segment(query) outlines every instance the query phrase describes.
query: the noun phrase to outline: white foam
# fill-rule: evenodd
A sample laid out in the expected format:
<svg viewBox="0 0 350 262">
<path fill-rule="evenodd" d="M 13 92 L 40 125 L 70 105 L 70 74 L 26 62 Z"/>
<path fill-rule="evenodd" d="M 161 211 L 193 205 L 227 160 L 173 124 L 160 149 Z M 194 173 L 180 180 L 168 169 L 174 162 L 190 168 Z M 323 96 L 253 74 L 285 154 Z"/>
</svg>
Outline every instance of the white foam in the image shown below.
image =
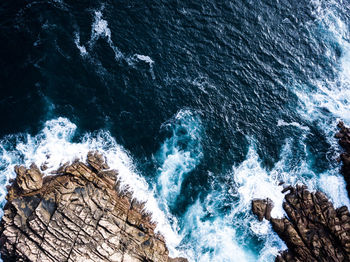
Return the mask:
<svg viewBox="0 0 350 262">
<path fill-rule="evenodd" d="M 95 18 L 93 25 L 92 24 L 93 36 L 94 38 L 101 37 L 105 37 L 109 39 L 111 38 L 111 32 L 109 28 L 108 29 L 108 24 L 106 20 L 102 19 L 102 12 L 100 11 L 95 11 L 95 15 L 94 20 Z"/>
<path fill-rule="evenodd" d="M 345 205 L 350 209 L 350 200 L 345 196 L 347 196 L 346 185 L 344 180 L 337 169 L 335 169 L 333 173 L 335 173 L 333 175 L 331 171 L 326 173 L 321 174 L 320 177 L 319 182 L 318 180 L 320 190 L 330 197 L 330 199 L 333 203 L 335 207 L 339 207 Z"/>
<path fill-rule="evenodd" d="M 85 46 L 80 44 L 80 37 L 78 32 L 76 32 L 75 35 L 74 42 L 77 48 L 79 49 L 81 56 L 85 56 L 87 55 L 87 51 Z"/>
<path fill-rule="evenodd" d="M 95 41 L 101 37 L 107 39 L 107 42 L 112 50 L 113 50 L 115 55 L 115 59 L 118 61 L 121 59 L 125 59 L 124 54 L 120 51 L 118 47 L 114 45 L 114 44 L 111 37 L 111 31 L 108 26 L 108 22 L 104 19 L 102 17 L 102 12 L 100 11 L 95 11 L 94 21 L 92 25 L 92 30 L 91 35 L 90 46 L 92 46 L 95 42 Z"/>
<path fill-rule="evenodd" d="M 134 65 L 134 61 L 137 60 L 142 61 L 149 64 L 150 72 L 153 79 L 155 79 L 155 75 L 153 70 L 153 66 L 154 62 L 149 56 L 139 54 L 135 54 L 132 58 L 128 58 L 127 60 L 129 64 L 129 65 L 133 66 Z"/>
<path fill-rule="evenodd" d="M 250 228 L 256 235 L 261 236 L 267 235 L 270 231 L 270 226 L 271 226 L 268 220 L 264 219 L 265 220 L 261 221 L 256 220 L 251 222 L 250 224 Z"/>
<path fill-rule="evenodd" d="M 140 54 L 136 54 L 131 56 L 126 55 L 113 43 L 111 30 L 109 28 L 107 20 L 103 19 L 103 15 L 100 9 L 94 12 L 94 21 L 92 25 L 91 34 L 91 38 L 89 42 L 89 47 L 91 48 L 99 38 L 104 38 L 107 42 L 113 51 L 115 55 L 115 60 L 119 61 L 124 60 L 129 66 L 134 67 L 135 65 L 135 60 L 142 61 L 148 63 L 150 67 L 150 72 L 154 80 L 155 76 L 153 70 L 153 66 L 154 62 L 149 56 Z M 78 49 L 80 47 L 77 45 Z"/>
<path fill-rule="evenodd" d="M 161 211 L 153 194 L 144 178 L 139 175 L 133 164 L 132 159 L 126 150 L 119 146 L 109 132 L 101 131 L 94 135 L 86 133 L 79 142 L 71 142 L 77 128 L 76 125 L 65 118 L 59 118 L 46 122 L 42 131 L 37 135 L 33 137 L 29 135 L 21 136 L 9 136 L 2 140 L 0 149 L 1 157 L 1 168 L 3 171 L 0 176 L 0 180 L 5 183 L 1 183 L 0 190 L 1 195 L 0 200 L 3 204 L 6 191 L 5 186 L 9 179 L 16 177 L 13 169 L 15 164 L 23 164 L 27 166 L 34 162 L 38 167 L 45 163 L 49 167 L 43 174 L 48 174 L 59 167 L 66 162 L 70 162 L 77 158 L 85 162 L 87 153 L 92 150 L 97 150 L 105 155 L 110 167 L 119 171 L 119 177 L 121 181 L 121 186 L 128 189 L 133 192 L 133 197 L 141 201 L 146 201 L 145 208 L 148 212 L 152 213 L 152 218 L 157 224 L 157 230 L 165 237 L 168 248 L 169 247 L 171 255 L 176 256 L 178 253 L 175 248 L 181 239 L 175 230 L 176 226 L 176 219 L 171 217 L 173 228 L 168 221 L 168 215 Z M 16 144 L 12 149 L 7 147 L 12 140 L 17 140 Z"/>
<path fill-rule="evenodd" d="M 309 127 L 305 126 L 302 125 L 296 122 L 290 122 L 290 123 L 283 121 L 285 120 L 279 119 L 278 120 L 277 126 L 293 126 L 301 129 L 307 131 L 309 131 Z"/>
<path fill-rule="evenodd" d="M 158 187 L 160 188 L 160 192 L 163 198 L 167 200 L 168 204 L 172 204 L 176 199 L 181 190 L 181 186 L 185 176 L 197 166 L 203 155 L 201 145 L 201 124 L 199 118 L 189 110 L 180 110 L 175 117 L 174 122 L 169 124 L 172 132 L 172 136 L 165 140 L 156 156 L 160 166 L 157 171 L 158 175 Z"/>
<path fill-rule="evenodd" d="M 253 256 L 248 249 L 245 249 L 236 241 L 237 237 L 237 233 L 232 222 L 232 217 L 228 216 L 221 216 L 217 214 L 213 214 L 215 218 L 209 219 L 204 219 L 208 212 L 212 207 L 208 200 L 212 197 L 209 194 L 204 203 L 198 201 L 190 207 L 185 216 L 186 218 L 184 228 L 190 235 L 191 242 L 187 244 L 193 249 L 189 254 L 190 259 L 196 261 L 235 261 L 239 262 L 248 261 L 255 261 Z"/>
<path fill-rule="evenodd" d="M 274 217 L 283 217 L 284 213 L 282 206 L 284 196 L 281 192 L 283 188 L 280 186 L 278 186 L 279 181 L 279 177 L 271 174 L 261 167 L 261 162 L 260 164 L 259 158 L 255 150 L 251 147 L 249 150 L 245 161 L 241 163 L 238 167 L 233 167 L 233 174 L 234 180 L 237 186 L 237 190 L 239 198 L 239 204 L 237 208 L 240 210 L 249 210 L 249 208 L 253 199 L 258 198 L 262 199 L 269 198 L 273 201 L 275 205 L 270 214 Z"/>
<path fill-rule="evenodd" d="M 150 64 L 150 67 L 154 62 L 150 57 L 145 55 L 135 54 L 136 58 L 149 64 Z"/>
<path fill-rule="evenodd" d="M 283 243 L 273 231 L 268 221 L 259 222 L 254 215 L 250 214 L 251 202 L 247 205 L 241 205 L 241 199 L 234 198 L 230 200 L 229 194 L 237 195 L 233 192 L 236 190 L 227 185 L 220 185 L 220 190 L 214 190 L 206 196 L 203 201 L 198 200 L 189 208 L 184 217 L 184 233 L 189 240 L 186 246 L 191 250 L 187 252 L 189 258 L 195 261 L 234 261 L 238 262 L 251 261 L 258 261 L 265 262 L 273 260 L 280 250 L 287 249 Z M 254 233 L 263 243 L 260 253 L 257 254 L 252 251 L 255 247 L 249 241 Z M 226 213 L 219 209 L 224 205 L 233 208 Z"/>
<path fill-rule="evenodd" d="M 317 88 L 317 90 L 312 90 L 302 85 L 298 85 L 294 91 L 301 102 L 301 113 L 307 119 L 312 120 L 316 120 L 321 127 L 330 132 L 330 126 L 334 126 L 335 121 L 330 122 L 330 118 L 341 118 L 346 124 L 350 124 L 350 39 L 349 26 L 342 21 L 337 12 L 342 9 L 341 3 L 334 1 L 311 1 L 315 8 L 314 14 L 317 18 L 317 23 L 312 25 L 314 27 L 318 25 L 322 28 L 321 32 L 324 39 L 324 44 L 329 48 L 325 53 L 330 60 L 329 64 L 337 63 L 339 67 L 334 70 L 339 74 L 335 80 L 325 79 L 320 79 L 314 80 L 310 79 Z M 341 50 L 340 58 L 337 57 L 335 47 L 340 48 Z M 325 108 L 330 114 L 325 113 Z M 315 28 L 309 29 L 315 31 Z"/>
</svg>

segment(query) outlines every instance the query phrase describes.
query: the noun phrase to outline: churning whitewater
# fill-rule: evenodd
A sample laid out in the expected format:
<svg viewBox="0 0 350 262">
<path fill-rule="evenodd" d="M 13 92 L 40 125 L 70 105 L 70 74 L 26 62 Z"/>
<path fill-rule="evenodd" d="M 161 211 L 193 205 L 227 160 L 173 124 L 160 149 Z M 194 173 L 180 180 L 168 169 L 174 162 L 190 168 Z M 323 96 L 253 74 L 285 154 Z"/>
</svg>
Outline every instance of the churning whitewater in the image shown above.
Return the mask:
<svg viewBox="0 0 350 262">
<path fill-rule="evenodd" d="M 183 256 L 192 261 L 251 261 L 270 262 L 286 247 L 267 221 L 260 222 L 251 211 L 251 200 L 270 198 L 274 203 L 272 217 L 284 217 L 281 181 L 291 185 L 304 184 L 311 190 L 322 190 L 337 207 L 350 204 L 337 160 L 340 150 L 334 137 L 337 121 L 342 120 L 350 126 L 350 3 L 346 1 L 303 1 L 291 4 L 287 1 L 244 1 L 215 3 L 211 1 L 162 1 L 113 3 L 98 1 L 87 6 L 62 0 L 37 2 L 29 4 L 8 3 L 0 6 L 0 14 L 8 19 L 1 29 L 4 36 L 1 46 L 9 55 L 3 55 L 4 72 L 0 73 L 4 92 L 0 102 L 0 108 L 4 116 L 0 144 L 0 217 L 5 203 L 6 187 L 15 176 L 14 165 L 47 165 L 44 175 L 49 175 L 63 164 L 77 159 L 84 161 L 88 151 L 97 150 L 104 154 L 110 167 L 119 171 L 122 186 L 133 192 L 133 197 L 145 203 L 145 209 L 150 212 L 159 232 L 165 237 L 171 256 Z M 24 43 L 20 49 L 15 43 Z"/>
</svg>

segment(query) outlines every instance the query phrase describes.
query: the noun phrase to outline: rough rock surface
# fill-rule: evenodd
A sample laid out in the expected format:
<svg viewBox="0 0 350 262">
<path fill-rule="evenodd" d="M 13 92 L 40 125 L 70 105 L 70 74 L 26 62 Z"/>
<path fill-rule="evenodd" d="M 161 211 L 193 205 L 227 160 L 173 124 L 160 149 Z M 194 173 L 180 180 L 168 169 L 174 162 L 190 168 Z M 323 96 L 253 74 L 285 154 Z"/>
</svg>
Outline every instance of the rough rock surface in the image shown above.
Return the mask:
<svg viewBox="0 0 350 262">
<path fill-rule="evenodd" d="M 4 214 L 0 226 L 0 252 L 4 261 L 131 261 L 188 261 L 179 257 L 174 259 L 168 257 L 168 252 L 163 237 L 154 232 L 156 224 L 152 223 L 150 215 L 144 212 L 142 203 L 132 200 L 130 193 L 119 189 L 118 182 L 118 175 L 116 171 L 106 170 L 108 167 L 102 155 L 95 152 L 88 155 L 87 164 L 77 161 L 70 165 L 64 165 L 58 170 L 56 175 L 43 178 L 38 168 L 33 164 L 28 170 L 24 167 L 15 167 L 17 177 L 13 185 L 8 188 L 7 203 L 4 209 Z"/>
<path fill-rule="evenodd" d="M 270 201 L 257 199 L 252 201 L 252 210 L 261 220 L 265 218 L 270 221 L 274 230 L 286 244 L 288 249 L 277 256 L 276 261 L 280 262 L 289 261 L 296 261 L 300 262 L 309 261 L 350 261 L 350 215 L 349 210 L 344 206 L 335 210 L 332 204 L 322 192 L 310 193 L 305 186 L 301 186 L 293 187 L 289 186 L 282 191 L 289 192 L 285 197 L 283 207 L 286 212 L 288 217 L 280 219 L 271 218 L 270 214 L 271 210 Z"/>
<path fill-rule="evenodd" d="M 42 187 L 43 179 L 41 172 L 35 164 L 32 164 L 29 169 L 27 169 L 23 166 L 15 166 L 15 171 L 17 175 L 17 182 L 18 186 L 22 189 L 23 193 L 28 193 L 35 190 L 39 190 Z"/>
<path fill-rule="evenodd" d="M 343 122 L 338 122 L 338 127 L 340 128 L 339 132 L 334 136 L 339 139 L 339 143 L 344 150 L 346 152 L 343 152 L 340 156 L 340 160 L 342 161 L 342 165 L 341 172 L 344 177 L 345 180 L 347 185 L 347 191 L 350 198 L 350 128 L 345 127 L 345 126 Z"/>
</svg>

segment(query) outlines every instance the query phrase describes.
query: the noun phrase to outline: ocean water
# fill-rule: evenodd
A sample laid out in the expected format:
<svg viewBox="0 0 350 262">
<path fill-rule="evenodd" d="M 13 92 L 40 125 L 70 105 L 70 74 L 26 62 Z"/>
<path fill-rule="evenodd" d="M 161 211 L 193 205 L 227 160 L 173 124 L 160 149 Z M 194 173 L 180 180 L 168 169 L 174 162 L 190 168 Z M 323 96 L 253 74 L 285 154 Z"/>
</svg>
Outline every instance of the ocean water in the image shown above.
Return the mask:
<svg viewBox="0 0 350 262">
<path fill-rule="evenodd" d="M 335 206 L 350 205 L 337 160 L 340 150 L 334 137 L 337 121 L 342 120 L 350 126 L 350 2 L 339 0 L 288 1 L 284 0 L 190 1 L 85 1 L 51 0 L 25 1 L 15 0 L 0 2 L 0 90 L 0 208 L 5 205 L 6 185 L 15 175 L 13 169 L 16 164 L 45 164 L 49 167 L 45 174 L 76 158 L 84 160 L 89 150 L 99 150 L 105 154 L 110 166 L 120 171 L 122 185 L 134 193 L 134 197 L 146 202 L 145 208 L 151 213 L 159 231 L 164 235 L 171 255 L 187 257 L 191 261 L 273 261 L 279 250 L 287 247 L 272 230 L 267 221 L 259 222 L 250 210 L 251 199 L 270 197 L 274 202 L 273 217 L 284 216 L 280 180 L 290 184 L 304 183 L 312 190 L 320 189 L 326 193 Z"/>
</svg>

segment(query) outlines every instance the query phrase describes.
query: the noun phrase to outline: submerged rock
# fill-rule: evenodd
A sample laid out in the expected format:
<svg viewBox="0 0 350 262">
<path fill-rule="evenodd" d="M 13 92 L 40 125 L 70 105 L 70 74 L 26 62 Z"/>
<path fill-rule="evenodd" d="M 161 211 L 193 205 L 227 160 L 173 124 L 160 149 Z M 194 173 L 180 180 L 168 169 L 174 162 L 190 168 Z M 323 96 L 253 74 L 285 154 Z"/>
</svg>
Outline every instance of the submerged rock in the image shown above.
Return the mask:
<svg viewBox="0 0 350 262">
<path fill-rule="evenodd" d="M 10 187 L 0 227 L 0 251 L 3 261 L 138 261 L 163 261 L 182 262 L 188 260 L 181 258 L 168 258 L 168 251 L 163 237 L 155 232 L 156 225 L 152 222 L 150 214 L 144 213 L 143 204 L 132 199 L 130 193 L 119 188 L 117 171 L 107 170 L 108 166 L 101 154 L 95 152 L 88 155 L 87 164 L 77 161 L 70 165 L 66 165 L 59 169 L 57 175 L 42 178 L 40 171 L 34 164 L 28 169 L 22 166 L 15 168 L 17 175 L 15 182 Z"/>
<path fill-rule="evenodd" d="M 277 256 L 276 261 L 280 262 L 289 261 L 325 261 L 350 261 L 350 214 L 348 208 L 344 206 L 335 210 L 333 205 L 324 194 L 318 191 L 314 193 L 309 192 L 305 186 L 298 186 L 294 187 L 287 187 L 288 194 L 285 197 L 283 207 L 288 216 L 280 219 L 272 218 L 268 215 L 270 211 L 268 204 L 271 200 L 261 200 L 257 199 L 252 201 L 252 212 L 261 219 L 266 218 L 272 225 L 273 229 L 286 244 L 288 249 Z"/>
</svg>

